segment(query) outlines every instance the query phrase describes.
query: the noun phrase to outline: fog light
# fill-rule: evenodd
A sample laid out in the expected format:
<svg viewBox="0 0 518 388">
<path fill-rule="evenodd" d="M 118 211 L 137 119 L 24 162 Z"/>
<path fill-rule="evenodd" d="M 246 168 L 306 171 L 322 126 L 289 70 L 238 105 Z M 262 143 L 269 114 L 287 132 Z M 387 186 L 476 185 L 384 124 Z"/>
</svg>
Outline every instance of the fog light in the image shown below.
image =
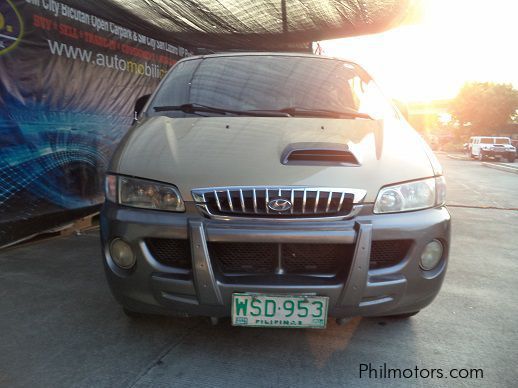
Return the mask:
<svg viewBox="0 0 518 388">
<path fill-rule="evenodd" d="M 421 255 L 420 266 L 423 270 L 430 270 L 437 266 L 442 257 L 443 253 L 443 247 L 442 243 L 438 240 L 431 240 L 425 247 Z"/>
<path fill-rule="evenodd" d="M 128 269 L 134 266 L 136 260 L 134 252 L 129 244 L 120 239 L 114 239 L 110 245 L 110 254 L 114 262 L 120 267 L 124 269 Z"/>
</svg>

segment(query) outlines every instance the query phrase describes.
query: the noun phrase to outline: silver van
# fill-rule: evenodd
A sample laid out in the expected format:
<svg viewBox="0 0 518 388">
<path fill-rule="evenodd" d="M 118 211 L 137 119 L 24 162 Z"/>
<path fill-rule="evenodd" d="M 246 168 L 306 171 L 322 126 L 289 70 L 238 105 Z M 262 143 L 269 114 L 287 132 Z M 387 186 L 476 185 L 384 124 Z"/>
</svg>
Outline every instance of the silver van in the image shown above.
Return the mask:
<svg viewBox="0 0 518 388">
<path fill-rule="evenodd" d="M 167 74 L 153 95 L 139 100 L 137 119 L 113 156 L 106 178 L 106 200 L 100 217 L 104 267 L 111 290 L 128 315 L 139 313 L 210 316 L 213 320 L 230 316 L 234 325 L 276 327 L 325 327 L 328 317 L 341 318 L 356 316 L 411 316 L 432 302 L 440 289 L 446 271 L 450 241 L 450 216 L 445 206 L 445 183 L 440 165 L 429 148 L 382 92 L 368 74 L 357 64 L 338 59 L 302 54 L 259 53 L 235 53 L 192 57 L 179 61 Z"/>
</svg>

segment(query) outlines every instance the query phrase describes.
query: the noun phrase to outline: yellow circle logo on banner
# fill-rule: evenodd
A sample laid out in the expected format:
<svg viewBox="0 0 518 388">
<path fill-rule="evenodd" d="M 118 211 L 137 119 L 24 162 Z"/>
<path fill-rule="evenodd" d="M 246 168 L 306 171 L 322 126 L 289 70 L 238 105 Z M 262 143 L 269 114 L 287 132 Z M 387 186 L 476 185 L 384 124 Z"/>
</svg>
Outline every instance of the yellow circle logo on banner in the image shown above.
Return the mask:
<svg viewBox="0 0 518 388">
<path fill-rule="evenodd" d="M 24 32 L 23 20 L 20 14 L 14 5 L 10 0 L 7 0 L 0 5 L 0 55 L 7 53 L 16 47 L 21 40 Z"/>
</svg>

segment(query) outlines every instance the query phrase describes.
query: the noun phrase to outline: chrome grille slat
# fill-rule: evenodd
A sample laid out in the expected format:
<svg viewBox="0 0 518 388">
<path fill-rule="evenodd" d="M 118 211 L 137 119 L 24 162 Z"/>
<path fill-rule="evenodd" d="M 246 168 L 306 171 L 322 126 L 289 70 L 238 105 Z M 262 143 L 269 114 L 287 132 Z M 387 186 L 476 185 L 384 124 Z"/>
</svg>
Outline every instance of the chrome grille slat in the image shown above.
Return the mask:
<svg viewBox="0 0 518 388">
<path fill-rule="evenodd" d="M 229 187 L 216 187 L 192 190 L 193 198 L 197 206 L 206 216 L 211 217 L 271 218 L 286 219 L 318 219 L 351 217 L 357 214 L 358 206 L 366 195 L 366 191 L 357 189 L 294 186 L 290 187 L 276 186 L 271 187 L 265 186 L 231 186 Z M 287 202 L 288 206 L 279 211 L 275 206 Z"/>
<path fill-rule="evenodd" d="M 326 206 L 325 213 L 328 213 L 329 211 L 330 206 L 332 198 L 334 194 L 334 192 L 332 191 L 329 192 L 328 200 Z"/>
<path fill-rule="evenodd" d="M 339 210 L 342 209 L 342 205 L 344 202 L 345 193 L 342 193 L 342 196 L 340 198 L 340 203 L 338 205 L 338 209 L 336 209 L 337 212 L 341 211 Z"/>
<path fill-rule="evenodd" d="M 243 194 L 243 190 L 241 189 L 239 189 L 240 197 L 241 208 L 243 213 L 246 213 L 245 203 Z"/>
<path fill-rule="evenodd" d="M 222 210 L 221 207 L 221 203 L 220 203 L 218 195 L 216 190 L 214 190 L 214 193 L 215 197 L 218 210 L 220 211 Z"/>
<path fill-rule="evenodd" d="M 320 197 L 320 190 L 317 190 L 315 201 L 314 209 L 313 212 L 316 213 L 317 213 Z"/>
<path fill-rule="evenodd" d="M 231 196 L 230 191 L 228 188 L 226 191 L 228 203 L 229 203 L 229 207 L 231 212 L 235 211 L 234 210 Z"/>
<path fill-rule="evenodd" d="M 254 213 L 257 214 L 258 212 L 257 205 L 257 201 L 256 190 L 254 187 L 253 192 L 253 203 Z"/>
</svg>

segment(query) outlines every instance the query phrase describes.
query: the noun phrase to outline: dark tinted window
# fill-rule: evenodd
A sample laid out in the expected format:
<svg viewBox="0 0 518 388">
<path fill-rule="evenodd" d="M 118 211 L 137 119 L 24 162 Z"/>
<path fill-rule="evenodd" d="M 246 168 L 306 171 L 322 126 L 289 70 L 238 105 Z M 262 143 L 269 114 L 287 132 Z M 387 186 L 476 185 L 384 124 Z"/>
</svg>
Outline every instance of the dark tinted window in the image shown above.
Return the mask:
<svg viewBox="0 0 518 388">
<path fill-rule="evenodd" d="M 201 60 L 189 60 L 178 63 L 175 67 L 173 71 L 168 75 L 162 86 L 152 102 L 152 106 L 174 105 L 177 104 L 179 105 L 189 101 L 189 84 L 196 68 L 200 64 Z"/>
<path fill-rule="evenodd" d="M 396 114 L 371 80 L 361 76 L 355 65 L 342 61 L 319 58 L 288 56 L 251 56 L 208 57 L 202 60 L 192 60 L 181 63 L 170 73 L 152 103 L 151 108 L 157 106 L 176 106 L 188 103 L 239 111 L 266 110 L 276 110 L 292 107 L 304 109 L 341 111 L 351 109 L 379 118 L 387 114 Z"/>
</svg>

